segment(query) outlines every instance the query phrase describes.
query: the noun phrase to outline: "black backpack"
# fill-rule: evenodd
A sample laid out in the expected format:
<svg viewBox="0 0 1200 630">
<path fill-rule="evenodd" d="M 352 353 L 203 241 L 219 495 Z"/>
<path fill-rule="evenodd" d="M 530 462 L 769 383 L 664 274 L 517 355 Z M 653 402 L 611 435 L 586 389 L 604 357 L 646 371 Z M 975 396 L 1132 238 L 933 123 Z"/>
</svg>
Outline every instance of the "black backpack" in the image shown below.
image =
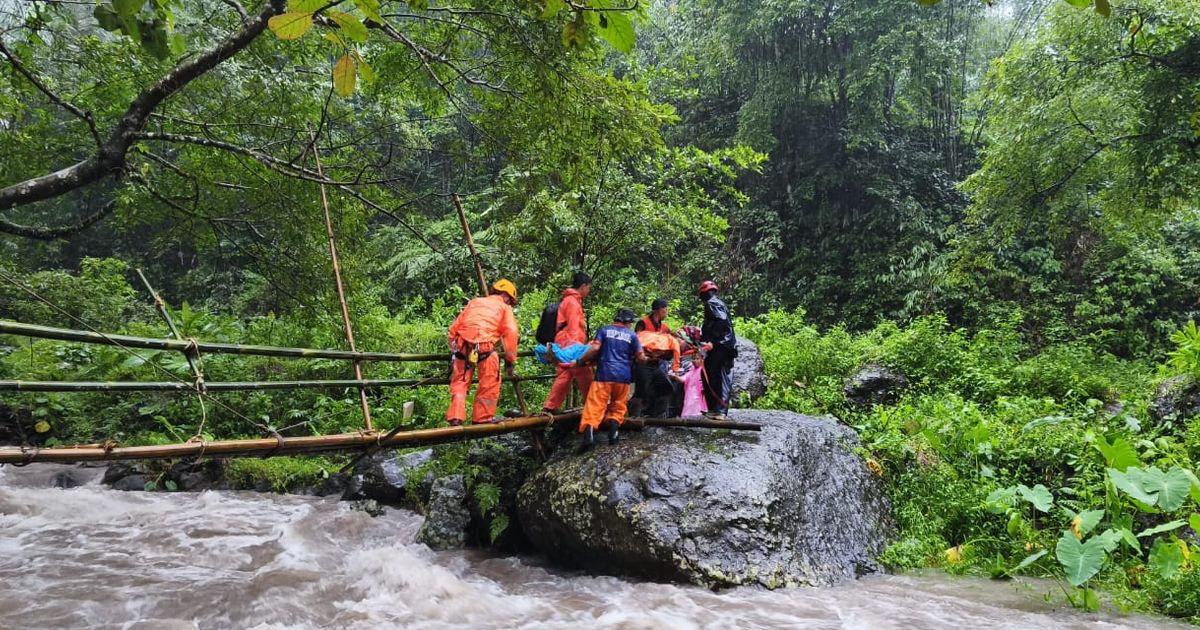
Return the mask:
<svg viewBox="0 0 1200 630">
<path fill-rule="evenodd" d="M 542 345 L 553 342 L 558 329 L 558 314 L 560 302 L 554 301 L 545 305 L 541 314 L 535 333 L 535 337 L 539 345 Z"/>
</svg>

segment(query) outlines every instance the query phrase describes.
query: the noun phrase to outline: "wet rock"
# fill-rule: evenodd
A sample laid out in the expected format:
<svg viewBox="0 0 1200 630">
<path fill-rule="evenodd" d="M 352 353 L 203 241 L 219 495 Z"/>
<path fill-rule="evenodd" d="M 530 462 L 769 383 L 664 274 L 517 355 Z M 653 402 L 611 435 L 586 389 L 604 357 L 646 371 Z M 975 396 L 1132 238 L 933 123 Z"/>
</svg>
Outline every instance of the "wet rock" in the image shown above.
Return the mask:
<svg viewBox="0 0 1200 630">
<path fill-rule="evenodd" d="M 51 487 L 58 488 L 74 488 L 85 484 L 88 480 L 86 476 L 75 470 L 65 470 L 54 474 L 50 481 Z"/>
<path fill-rule="evenodd" d="M 315 495 L 325 497 L 323 496 L 343 495 L 348 487 L 350 480 L 350 476 L 345 473 L 335 473 L 324 480 L 322 486 L 316 490 Z"/>
<path fill-rule="evenodd" d="M 131 465 L 122 463 L 114 463 L 107 467 L 102 478 L 102 483 L 106 485 L 113 485 L 118 481 L 128 476 L 136 473 L 140 474 L 140 471 Z"/>
<path fill-rule="evenodd" d="M 562 565 L 604 573 L 689 582 L 709 587 L 758 584 L 770 588 L 792 585 L 828 585 L 881 569 L 874 559 L 883 549 L 894 526 L 881 482 L 852 450 L 860 443 L 854 431 L 830 418 L 818 418 L 785 412 L 734 410 L 731 420 L 762 423 L 764 431 L 723 434 L 689 429 L 652 429 L 626 435 L 616 446 L 602 445 L 583 455 L 567 455 L 564 448 L 527 480 L 518 493 L 519 521 L 529 540 L 551 559 Z"/>
<path fill-rule="evenodd" d="M 382 451 L 358 462 L 350 476 L 343 494 L 343 499 L 351 500 L 362 499 L 373 499 L 383 504 L 403 506 L 411 506 L 412 499 L 407 490 L 408 482 L 408 472 L 423 465 L 432 458 L 432 449 L 427 449 L 399 455 L 391 451 Z"/>
<path fill-rule="evenodd" d="M 467 491 L 463 475 L 452 475 L 435 480 L 429 504 L 425 519 L 415 539 L 431 548 L 440 550 L 461 548 L 465 545 L 467 538 L 467 529 L 471 520 L 471 515 L 467 505 Z"/>
<path fill-rule="evenodd" d="M 222 465 L 217 461 L 210 460 L 202 462 L 183 461 L 173 464 L 167 473 L 166 478 L 175 482 L 179 490 L 188 491 L 201 491 L 213 489 L 223 480 L 224 472 Z"/>
<path fill-rule="evenodd" d="M 887 404 L 895 401 L 903 390 L 907 388 L 909 384 L 905 375 L 886 367 L 874 364 L 870 364 L 863 367 L 845 382 L 843 392 L 848 402 L 858 405 Z"/>
<path fill-rule="evenodd" d="M 1184 375 L 1168 378 L 1160 383 L 1153 398 L 1148 407 L 1149 414 L 1156 422 L 1180 423 L 1200 415 L 1200 387 L 1191 376 Z"/>
<path fill-rule="evenodd" d="M 386 509 L 373 499 L 367 499 L 363 500 L 352 502 L 351 509 L 357 511 L 361 511 L 372 517 L 377 517 L 382 515 L 385 513 Z"/>
<path fill-rule="evenodd" d="M 206 474 L 199 472 L 189 472 L 183 474 L 179 477 L 177 482 L 179 490 L 186 491 L 201 491 L 213 489 L 213 480 Z"/>
<path fill-rule="evenodd" d="M 751 401 L 765 395 L 768 385 L 764 362 L 758 347 L 752 341 L 740 336 L 736 338 L 736 347 L 738 355 L 731 369 L 732 387 L 731 399 L 735 404 L 747 398 Z"/>
<path fill-rule="evenodd" d="M 147 476 L 142 474 L 130 474 L 120 478 L 110 485 L 114 490 L 127 491 L 144 491 L 146 483 L 151 479 Z"/>
</svg>

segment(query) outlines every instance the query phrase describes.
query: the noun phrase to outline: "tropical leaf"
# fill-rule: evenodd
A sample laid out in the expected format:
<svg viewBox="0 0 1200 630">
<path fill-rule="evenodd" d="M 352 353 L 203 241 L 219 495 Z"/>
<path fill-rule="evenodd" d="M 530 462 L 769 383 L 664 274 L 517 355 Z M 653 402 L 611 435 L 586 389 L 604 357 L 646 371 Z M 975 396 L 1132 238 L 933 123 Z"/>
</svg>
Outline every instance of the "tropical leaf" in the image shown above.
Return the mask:
<svg viewBox="0 0 1200 630">
<path fill-rule="evenodd" d="M 1032 489 L 1022 484 L 1017 486 L 1017 490 L 1021 497 L 1034 506 L 1038 511 L 1047 512 L 1051 509 L 1053 502 L 1053 498 L 1049 490 L 1043 484 L 1037 484 Z"/>
<path fill-rule="evenodd" d="M 1188 522 L 1183 520 L 1175 520 L 1141 532 L 1137 534 L 1137 538 L 1141 538 L 1175 530 L 1188 524 Z"/>
<path fill-rule="evenodd" d="M 1075 586 L 1080 586 L 1100 571 L 1106 559 L 1103 543 L 1098 537 L 1093 537 L 1085 542 L 1076 539 L 1073 533 L 1068 530 L 1063 533 L 1056 546 L 1055 551 L 1056 557 L 1064 569 L 1068 582 Z"/>
<path fill-rule="evenodd" d="M 1137 452 L 1125 438 L 1117 438 L 1110 445 L 1104 437 L 1100 436 L 1096 442 L 1096 447 L 1101 453 L 1105 460 L 1107 467 L 1124 472 L 1131 466 L 1140 466 L 1141 462 Z"/>
<path fill-rule="evenodd" d="M 310 30 L 313 24 L 313 14 L 309 12 L 289 12 L 269 18 L 268 28 L 279 38 L 286 41 L 298 39 Z"/>
<path fill-rule="evenodd" d="M 1076 537 L 1080 539 L 1087 534 L 1099 524 L 1106 512 L 1102 510 L 1088 510 L 1081 512 L 1073 517 L 1071 524 L 1071 528 Z"/>
<path fill-rule="evenodd" d="M 334 89 L 339 96 L 348 97 L 353 94 L 355 87 L 356 74 L 354 63 L 349 54 L 343 54 L 336 63 L 333 70 L 333 75 Z"/>
<path fill-rule="evenodd" d="M 599 30 L 600 34 L 611 46 L 626 54 L 632 53 L 636 39 L 635 30 L 630 16 L 622 12 L 614 12 L 603 15 L 606 19 Z"/>
<path fill-rule="evenodd" d="M 329 11 L 325 14 L 340 26 L 342 31 L 353 41 L 361 43 L 366 42 L 368 35 L 368 31 L 365 25 L 356 17 L 350 14 L 338 11 Z"/>
<path fill-rule="evenodd" d="M 1124 472 L 1111 468 L 1107 469 L 1108 477 L 1118 489 L 1124 492 L 1137 501 L 1147 506 L 1153 506 L 1157 501 L 1157 494 L 1146 492 L 1141 483 L 1141 468 L 1131 467 Z"/>
<path fill-rule="evenodd" d="M 1165 579 L 1172 579 L 1178 572 L 1185 559 L 1182 549 L 1175 542 L 1158 540 L 1152 549 L 1146 565 Z"/>
<path fill-rule="evenodd" d="M 1009 574 L 1017 572 L 1029 566 L 1049 553 L 1049 550 L 1042 550 L 1027 556 L 1018 564 L 1005 573 Z"/>
</svg>

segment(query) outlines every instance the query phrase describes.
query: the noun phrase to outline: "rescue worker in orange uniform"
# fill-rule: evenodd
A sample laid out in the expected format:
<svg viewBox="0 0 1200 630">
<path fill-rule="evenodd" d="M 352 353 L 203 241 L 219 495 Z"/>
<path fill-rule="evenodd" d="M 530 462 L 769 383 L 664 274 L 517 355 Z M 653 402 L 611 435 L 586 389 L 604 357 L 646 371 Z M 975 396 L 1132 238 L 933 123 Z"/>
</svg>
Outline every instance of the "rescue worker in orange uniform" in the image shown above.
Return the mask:
<svg viewBox="0 0 1200 630">
<path fill-rule="evenodd" d="M 646 362 L 646 357 L 636 334 L 629 326 L 637 319 L 632 310 L 623 308 L 618 311 L 613 324 L 604 326 L 599 329 L 587 352 L 569 365 L 578 365 L 598 356 L 598 363 L 595 380 L 591 385 L 581 417 L 579 430 L 582 434 L 580 450 L 585 450 L 593 445 L 595 431 L 607 427 L 609 444 L 617 443 L 619 435 L 619 428 L 624 422 L 630 387 L 633 377 L 633 362 Z"/>
<path fill-rule="evenodd" d="M 571 288 L 563 290 L 557 317 L 557 330 L 554 341 L 562 347 L 588 342 L 585 313 L 581 302 L 589 295 L 592 284 L 592 280 L 588 274 L 581 271 L 574 274 Z M 587 399 L 589 388 L 593 379 L 592 368 L 580 361 L 573 367 L 558 367 L 556 376 L 543 407 L 543 413 L 557 413 L 566 400 L 573 379 L 583 399 Z"/>
<path fill-rule="evenodd" d="M 445 416 L 451 426 L 460 426 L 466 418 L 466 402 L 474 370 L 478 369 L 478 383 L 474 402 L 472 418 L 475 424 L 496 422 L 496 408 L 501 388 L 498 350 L 503 350 L 506 366 L 506 374 L 511 377 L 517 356 L 518 326 L 512 309 L 517 301 L 517 289 L 511 281 L 503 279 L 494 282 L 490 296 L 472 299 L 450 327 L 448 337 L 453 356 L 451 363 L 452 370 L 450 384 L 451 402 Z"/>
<path fill-rule="evenodd" d="M 649 313 L 636 323 L 634 328 L 648 356 L 659 360 L 636 365 L 634 369 L 635 391 L 630 403 L 630 414 L 636 416 L 669 417 L 670 397 L 676 389 L 669 375 L 679 372 L 679 346 L 665 321 L 669 311 L 667 301 L 659 297 L 652 302 Z M 666 354 L 672 354 L 673 366 L 666 361 Z"/>
</svg>

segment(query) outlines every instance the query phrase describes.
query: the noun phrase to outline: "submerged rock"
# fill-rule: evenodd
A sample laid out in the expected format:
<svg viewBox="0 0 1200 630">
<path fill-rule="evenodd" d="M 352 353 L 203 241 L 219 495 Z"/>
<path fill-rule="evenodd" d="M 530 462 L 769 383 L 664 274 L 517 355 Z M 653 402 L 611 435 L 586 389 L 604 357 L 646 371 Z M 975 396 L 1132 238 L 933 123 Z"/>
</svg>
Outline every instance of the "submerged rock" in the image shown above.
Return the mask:
<svg viewBox="0 0 1200 630">
<path fill-rule="evenodd" d="M 467 503 L 467 492 L 463 475 L 451 475 L 436 480 L 433 485 L 429 504 L 425 519 L 416 536 L 417 541 L 439 550 L 461 548 L 466 544 L 467 529 L 472 518 Z"/>
<path fill-rule="evenodd" d="M 569 567 L 607 573 L 688 582 L 711 587 L 757 584 L 770 588 L 791 585 L 828 585 L 881 569 L 874 559 L 883 550 L 892 529 L 890 509 L 880 482 L 853 451 L 859 443 L 856 433 L 831 418 L 815 418 L 782 411 L 733 411 L 731 420 L 762 423 L 764 431 L 723 433 L 685 429 L 652 429 L 627 435 L 615 446 L 602 445 L 583 455 L 564 455 L 564 448 L 520 488 L 518 499 L 520 523 L 530 541 L 554 561 Z"/>
<path fill-rule="evenodd" d="M 141 474 L 130 474 L 120 478 L 111 484 L 112 489 L 123 491 L 141 491 L 145 490 L 146 485 L 152 478 Z"/>
<path fill-rule="evenodd" d="M 844 383 L 843 392 L 848 402 L 858 405 L 885 404 L 895 401 L 903 390 L 907 388 L 909 384 L 906 376 L 887 367 L 874 364 L 870 364 L 863 367 Z"/>
<path fill-rule="evenodd" d="M 758 347 L 752 341 L 740 336 L 736 338 L 736 347 L 738 355 L 731 369 L 732 387 L 731 400 L 735 405 L 745 397 L 752 401 L 762 396 L 766 393 L 768 385 L 764 362 Z"/>
<path fill-rule="evenodd" d="M 78 470 L 64 470 L 54 474 L 50 481 L 51 487 L 67 489 L 85 485 L 89 478 Z"/>
</svg>

